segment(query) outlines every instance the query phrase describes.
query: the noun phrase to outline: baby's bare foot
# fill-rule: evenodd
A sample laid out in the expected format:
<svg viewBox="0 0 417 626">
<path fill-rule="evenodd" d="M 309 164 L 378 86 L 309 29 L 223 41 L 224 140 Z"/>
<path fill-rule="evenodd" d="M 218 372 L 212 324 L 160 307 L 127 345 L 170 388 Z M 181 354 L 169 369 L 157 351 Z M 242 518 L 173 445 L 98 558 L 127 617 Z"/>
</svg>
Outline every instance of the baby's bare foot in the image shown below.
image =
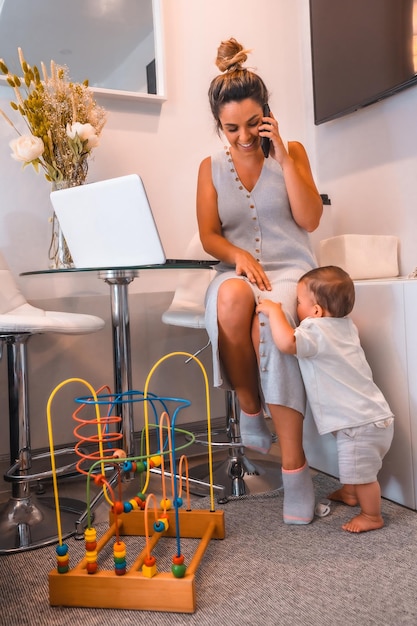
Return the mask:
<svg viewBox="0 0 417 626">
<path fill-rule="evenodd" d="M 383 517 L 379 516 L 369 516 L 363 513 L 361 513 L 353 518 L 348 522 L 342 526 L 342 529 L 354 533 L 358 533 L 365 532 L 382 528 L 384 525 Z"/>
<path fill-rule="evenodd" d="M 342 502 L 350 506 L 355 506 L 359 503 L 355 494 L 349 491 L 343 486 L 339 489 L 331 493 L 328 497 L 330 500 Z"/>
</svg>

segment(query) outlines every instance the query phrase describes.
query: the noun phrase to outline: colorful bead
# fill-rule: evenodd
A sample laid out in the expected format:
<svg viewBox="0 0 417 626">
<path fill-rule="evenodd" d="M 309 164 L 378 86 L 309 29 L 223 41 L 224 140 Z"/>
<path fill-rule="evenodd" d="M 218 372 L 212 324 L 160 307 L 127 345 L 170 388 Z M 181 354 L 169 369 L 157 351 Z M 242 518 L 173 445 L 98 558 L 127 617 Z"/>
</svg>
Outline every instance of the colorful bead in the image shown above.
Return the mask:
<svg viewBox="0 0 417 626">
<path fill-rule="evenodd" d="M 165 525 L 162 520 L 157 520 L 159 521 L 154 522 L 153 527 L 156 532 L 164 532 L 165 530 Z"/>
<path fill-rule="evenodd" d="M 106 479 L 105 475 L 99 474 L 94 477 L 94 482 L 96 486 L 101 486 L 106 483 Z"/>
<path fill-rule="evenodd" d="M 124 509 L 124 505 L 123 502 L 119 501 L 115 501 L 112 507 L 112 512 L 117 515 L 123 513 Z"/>
<path fill-rule="evenodd" d="M 56 551 L 57 555 L 62 556 L 67 554 L 68 552 L 68 545 L 66 544 L 61 544 L 63 545 L 59 545 L 56 547 Z"/>
<path fill-rule="evenodd" d="M 162 499 L 160 502 L 160 508 L 166 510 L 170 510 L 172 507 L 172 502 L 170 499 L 166 498 L 167 499 Z"/>
<path fill-rule="evenodd" d="M 184 562 L 184 555 L 174 555 L 173 559 L 173 564 L 183 564 Z"/>
<path fill-rule="evenodd" d="M 146 577 L 151 578 L 157 574 L 157 570 L 156 565 L 151 566 L 147 566 L 145 563 L 142 567 L 142 574 Z"/>
<path fill-rule="evenodd" d="M 183 564 L 173 564 L 171 567 L 172 574 L 173 574 L 175 578 L 182 578 L 185 576 L 186 570 L 186 566 Z"/>
<path fill-rule="evenodd" d="M 95 528 L 86 528 L 84 532 L 84 535 L 85 541 L 96 541 L 97 533 Z"/>
<path fill-rule="evenodd" d="M 152 468 L 153 467 L 158 467 L 161 465 L 162 461 L 161 456 L 157 455 L 152 457 L 151 458 L 150 460 L 153 464 Z"/>
<path fill-rule="evenodd" d="M 115 449 L 112 456 L 114 458 L 126 458 L 127 456 L 126 452 L 122 449 Z"/>
<path fill-rule="evenodd" d="M 126 574 L 126 544 L 121 541 L 117 541 L 114 545 L 113 551 L 114 555 L 114 560 L 115 574 L 119 576 Z"/>
<path fill-rule="evenodd" d="M 69 565 L 68 544 L 61 544 L 56 547 L 57 561 L 57 572 L 60 574 L 67 573 L 69 570 Z"/>
<path fill-rule="evenodd" d="M 146 470 L 146 466 L 145 462 L 141 461 L 137 462 L 136 472 L 140 474 L 141 473 L 142 473 Z"/>
<path fill-rule="evenodd" d="M 98 566 L 97 562 L 92 562 L 94 563 L 87 563 L 86 570 L 88 574 L 93 574 L 98 570 Z"/>
</svg>

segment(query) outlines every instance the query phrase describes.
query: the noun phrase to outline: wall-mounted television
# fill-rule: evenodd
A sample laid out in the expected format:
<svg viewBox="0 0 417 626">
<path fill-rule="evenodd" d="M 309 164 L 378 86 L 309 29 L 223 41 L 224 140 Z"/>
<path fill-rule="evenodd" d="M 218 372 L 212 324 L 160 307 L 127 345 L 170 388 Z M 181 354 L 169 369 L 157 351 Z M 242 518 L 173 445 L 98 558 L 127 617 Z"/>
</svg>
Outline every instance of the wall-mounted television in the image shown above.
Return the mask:
<svg viewBox="0 0 417 626">
<path fill-rule="evenodd" d="M 353 112 L 396 93 L 417 83 L 417 56 L 416 36 L 413 31 L 413 20 L 417 24 L 417 0 L 310 0 L 310 16 L 314 109 L 314 120 L 317 125 Z M 413 43 L 416 48 L 413 54 Z"/>
</svg>

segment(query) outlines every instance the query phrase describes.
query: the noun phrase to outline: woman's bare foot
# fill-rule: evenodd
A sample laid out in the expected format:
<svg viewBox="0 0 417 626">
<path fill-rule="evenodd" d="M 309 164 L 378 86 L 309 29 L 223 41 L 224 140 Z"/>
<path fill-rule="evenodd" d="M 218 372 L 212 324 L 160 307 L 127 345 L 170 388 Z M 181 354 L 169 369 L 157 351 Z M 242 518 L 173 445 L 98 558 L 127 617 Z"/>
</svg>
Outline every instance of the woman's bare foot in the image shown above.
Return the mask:
<svg viewBox="0 0 417 626">
<path fill-rule="evenodd" d="M 330 500 L 342 502 L 350 506 L 355 506 L 358 504 L 358 500 L 354 491 L 352 491 L 344 486 L 341 487 L 341 488 L 331 493 L 328 497 Z"/>
<path fill-rule="evenodd" d="M 369 516 L 361 512 L 361 513 L 342 526 L 342 529 L 354 533 L 358 533 L 365 532 L 382 528 L 384 525 L 383 517 L 379 516 Z"/>
</svg>

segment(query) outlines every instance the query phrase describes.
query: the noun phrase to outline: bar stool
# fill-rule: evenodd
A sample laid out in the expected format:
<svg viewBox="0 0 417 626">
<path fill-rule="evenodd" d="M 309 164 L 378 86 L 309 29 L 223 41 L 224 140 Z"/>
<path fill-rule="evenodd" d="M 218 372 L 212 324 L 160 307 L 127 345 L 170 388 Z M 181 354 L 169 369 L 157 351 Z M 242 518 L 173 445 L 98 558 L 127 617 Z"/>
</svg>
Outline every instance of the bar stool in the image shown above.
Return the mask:
<svg viewBox="0 0 417 626">
<path fill-rule="evenodd" d="M 213 433 L 214 449 L 223 448 L 227 453 L 226 459 L 213 464 L 213 479 L 215 484 L 224 486 L 222 497 L 230 498 L 248 495 L 256 495 L 273 492 L 282 488 L 281 467 L 278 462 L 270 458 L 258 458 L 252 461 L 248 456 L 248 452 L 241 442 L 239 419 L 240 411 L 236 393 L 232 390 L 225 390 L 225 402 L 226 406 L 225 427 L 219 438 L 217 433 Z M 165 324 L 189 328 L 205 329 L 205 307 L 204 303 L 206 291 L 215 274 L 215 270 L 182 270 L 170 307 L 162 314 L 162 320 Z M 192 239 L 185 253 L 185 258 L 200 259 L 213 259 L 203 251 L 198 232 Z M 198 478 L 207 478 L 206 465 L 190 468 L 190 476 Z M 209 345 L 209 343 L 200 350 L 196 354 Z"/>
<path fill-rule="evenodd" d="M 0 347 L 7 346 L 9 414 L 10 446 L 10 460 L 11 466 L 4 476 L 5 480 L 12 483 L 11 497 L 0 513 L 0 554 L 25 550 L 39 547 L 57 542 L 56 521 L 53 499 L 48 502 L 30 492 L 30 483 L 51 475 L 51 471 L 30 475 L 32 461 L 49 456 L 45 453 L 32 457 L 30 438 L 30 424 L 28 398 L 27 342 L 33 334 L 58 333 L 79 335 L 98 331 L 104 327 L 104 321 L 100 318 L 90 315 L 42 310 L 29 304 L 18 288 L 11 272 L 2 254 L 0 252 Z M 75 522 L 81 512 L 76 508 L 77 501 L 68 499 L 67 508 L 63 499 L 62 515 L 63 535 L 67 537 L 75 533 Z M 62 453 L 73 452 L 66 448 Z"/>
</svg>

